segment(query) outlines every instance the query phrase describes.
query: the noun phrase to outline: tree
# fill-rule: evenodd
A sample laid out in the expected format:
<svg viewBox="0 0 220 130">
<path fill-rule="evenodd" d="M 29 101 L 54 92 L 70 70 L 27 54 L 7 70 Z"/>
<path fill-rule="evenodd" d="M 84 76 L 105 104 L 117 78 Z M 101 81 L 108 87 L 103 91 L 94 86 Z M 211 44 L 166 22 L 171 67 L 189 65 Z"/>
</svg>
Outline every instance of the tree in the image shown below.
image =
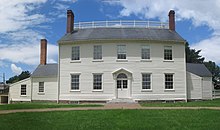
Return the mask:
<svg viewBox="0 0 220 130">
<path fill-rule="evenodd" d="M 191 49 L 189 46 L 189 43 L 187 42 L 185 46 L 186 56 L 186 62 L 189 63 L 203 63 L 205 59 L 205 58 L 198 54 L 202 51 L 200 50 Z"/>
<path fill-rule="evenodd" d="M 193 49 L 190 48 L 188 42 L 187 42 L 185 47 L 186 55 L 186 62 L 189 63 L 203 63 L 208 69 L 212 74 L 214 76 L 212 77 L 214 82 L 216 82 L 216 81 L 220 76 L 220 68 L 217 64 L 216 66 L 216 63 L 212 61 L 206 62 L 204 62 L 205 58 L 198 54 L 202 51 L 201 50 L 197 50 Z"/>
<path fill-rule="evenodd" d="M 217 66 L 215 62 L 210 61 L 208 62 L 204 62 L 205 65 L 209 70 L 212 74 L 213 76 L 213 80 L 215 83 L 218 77 L 219 79 L 220 75 L 220 67 L 218 65 Z"/>
<path fill-rule="evenodd" d="M 19 81 L 30 77 L 31 75 L 32 74 L 28 71 L 21 71 L 23 72 L 19 75 L 16 75 L 10 78 L 8 78 L 10 79 L 5 82 L 8 84 L 14 83 Z"/>
</svg>

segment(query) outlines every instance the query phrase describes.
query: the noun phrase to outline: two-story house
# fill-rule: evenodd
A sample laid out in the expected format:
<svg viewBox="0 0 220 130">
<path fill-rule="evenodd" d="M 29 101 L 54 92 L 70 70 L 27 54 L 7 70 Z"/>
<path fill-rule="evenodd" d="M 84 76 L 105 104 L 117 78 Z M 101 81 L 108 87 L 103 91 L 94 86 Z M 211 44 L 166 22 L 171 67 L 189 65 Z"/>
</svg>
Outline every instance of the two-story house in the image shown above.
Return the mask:
<svg viewBox="0 0 220 130">
<path fill-rule="evenodd" d="M 30 78 L 11 85 L 10 90 L 10 101 L 27 101 L 44 100 L 61 102 L 78 101 L 111 101 L 117 99 L 127 99 L 135 101 L 150 100 L 176 100 L 201 99 L 212 99 L 211 74 L 203 64 L 186 64 L 185 57 L 185 41 L 175 30 L 175 13 L 172 9 L 169 13 L 169 23 L 145 21 L 107 21 L 74 23 L 74 15 L 72 11 L 68 9 L 67 14 L 67 25 L 66 34 L 58 41 L 59 51 L 58 64 L 46 64 L 47 54 L 47 40 L 41 39 L 41 55 L 40 64 Z"/>
</svg>

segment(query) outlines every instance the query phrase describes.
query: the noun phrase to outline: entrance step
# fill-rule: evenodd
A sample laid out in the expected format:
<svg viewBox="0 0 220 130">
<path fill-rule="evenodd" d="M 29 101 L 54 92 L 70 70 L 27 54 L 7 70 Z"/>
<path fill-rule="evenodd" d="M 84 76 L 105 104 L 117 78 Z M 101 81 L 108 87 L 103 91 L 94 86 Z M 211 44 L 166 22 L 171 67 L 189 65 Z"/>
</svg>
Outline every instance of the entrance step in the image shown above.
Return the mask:
<svg viewBox="0 0 220 130">
<path fill-rule="evenodd" d="M 118 99 L 113 99 L 107 102 L 108 103 L 117 103 L 115 104 L 120 103 L 138 103 L 136 102 L 132 99 L 122 98 Z"/>
</svg>

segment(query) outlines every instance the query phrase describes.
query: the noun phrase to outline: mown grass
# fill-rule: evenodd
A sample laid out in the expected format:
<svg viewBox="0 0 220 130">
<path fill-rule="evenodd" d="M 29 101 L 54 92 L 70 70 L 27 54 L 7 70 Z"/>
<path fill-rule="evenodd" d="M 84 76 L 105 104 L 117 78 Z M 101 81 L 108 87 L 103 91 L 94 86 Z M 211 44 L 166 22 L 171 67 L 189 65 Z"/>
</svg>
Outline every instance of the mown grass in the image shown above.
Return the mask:
<svg viewBox="0 0 220 130">
<path fill-rule="evenodd" d="M 214 110 L 96 110 L 94 111 L 89 110 L 85 111 L 76 111 L 48 112 L 26 113 L 16 113 L 10 114 L 0 115 L 0 129 L 5 130 L 12 130 L 14 129 L 19 130 L 32 129 L 30 130 L 58 129 L 67 130 L 65 129 L 78 130 L 152 130 L 174 130 L 178 129 L 185 130 L 216 130 L 220 129 L 220 111 Z"/>
<path fill-rule="evenodd" d="M 65 104 L 49 103 L 15 103 L 17 104 L 12 104 L 0 105 L 0 110 L 8 110 L 23 109 L 36 109 L 51 108 L 64 108 L 79 107 L 101 107 L 104 105 L 94 104 Z"/>
<path fill-rule="evenodd" d="M 214 100 L 200 101 L 184 102 L 168 103 L 157 103 L 159 102 L 151 103 L 153 102 L 149 103 L 141 103 L 140 102 L 141 106 L 148 107 L 220 107 L 220 99 L 216 99 Z"/>
</svg>

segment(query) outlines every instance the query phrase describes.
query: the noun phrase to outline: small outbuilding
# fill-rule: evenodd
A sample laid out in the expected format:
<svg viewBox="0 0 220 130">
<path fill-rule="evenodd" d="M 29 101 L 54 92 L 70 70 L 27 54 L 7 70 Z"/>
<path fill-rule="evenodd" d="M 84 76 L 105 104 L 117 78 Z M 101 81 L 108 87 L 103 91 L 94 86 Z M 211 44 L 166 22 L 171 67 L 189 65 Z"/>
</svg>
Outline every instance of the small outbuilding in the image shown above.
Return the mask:
<svg viewBox="0 0 220 130">
<path fill-rule="evenodd" d="M 1 84 L 0 85 L 0 104 L 4 103 L 8 103 L 8 95 L 9 89 L 9 85 L 7 85 L 3 83 Z"/>
<path fill-rule="evenodd" d="M 187 75 L 187 92 L 188 90 L 187 98 L 190 99 L 194 100 L 197 99 L 212 99 L 212 76 L 211 72 L 207 69 L 205 65 L 203 64 L 187 63 L 186 65 Z"/>
</svg>

